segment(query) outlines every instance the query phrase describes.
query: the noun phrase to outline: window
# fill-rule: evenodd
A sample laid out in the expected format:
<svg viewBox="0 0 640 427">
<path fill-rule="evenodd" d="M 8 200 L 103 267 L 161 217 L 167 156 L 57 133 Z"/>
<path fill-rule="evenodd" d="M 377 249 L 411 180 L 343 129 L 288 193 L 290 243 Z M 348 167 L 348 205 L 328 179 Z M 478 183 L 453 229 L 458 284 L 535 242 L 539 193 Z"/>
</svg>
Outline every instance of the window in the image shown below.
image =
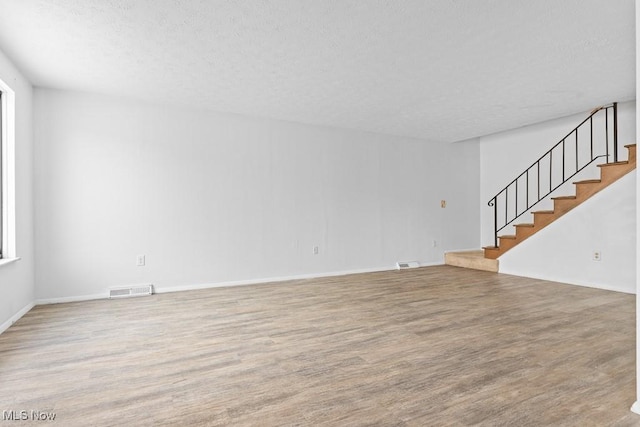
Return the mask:
<svg viewBox="0 0 640 427">
<path fill-rule="evenodd" d="M 0 79 L 0 264 L 16 258 L 15 235 L 15 185 L 14 178 L 15 174 L 14 159 L 14 133 L 15 111 L 15 96 L 13 91 Z"/>
<path fill-rule="evenodd" d="M 4 108 L 3 93 L 4 92 L 0 91 L 0 259 L 4 258 L 3 254 L 4 254 L 3 248 L 5 247 L 4 242 L 4 235 L 3 231 L 5 227 L 4 226 L 4 206 L 5 206 L 3 194 L 4 194 L 4 186 L 3 171 L 5 170 L 3 162 L 3 153 L 5 144 L 4 143 L 4 133 L 3 129 L 4 117 Z"/>
</svg>

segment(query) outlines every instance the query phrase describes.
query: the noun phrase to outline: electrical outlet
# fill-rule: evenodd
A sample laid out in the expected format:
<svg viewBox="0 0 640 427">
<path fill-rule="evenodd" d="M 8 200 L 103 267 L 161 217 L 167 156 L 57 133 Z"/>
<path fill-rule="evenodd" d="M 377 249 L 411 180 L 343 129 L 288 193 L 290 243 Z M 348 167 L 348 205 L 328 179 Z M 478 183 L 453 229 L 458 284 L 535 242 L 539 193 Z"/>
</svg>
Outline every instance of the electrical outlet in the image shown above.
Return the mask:
<svg viewBox="0 0 640 427">
<path fill-rule="evenodd" d="M 441 208 L 446 208 L 446 200 L 441 200 Z"/>
<path fill-rule="evenodd" d="M 595 261 L 601 261 L 601 252 L 599 251 L 594 251 L 592 255 L 592 260 Z"/>
<path fill-rule="evenodd" d="M 433 247 L 437 247 L 437 240 L 433 240 L 432 245 Z"/>
<path fill-rule="evenodd" d="M 314 255 L 318 255 L 319 253 L 319 248 L 318 246 L 314 246 L 313 249 L 313 253 Z"/>
<path fill-rule="evenodd" d="M 136 266 L 145 266 L 146 259 L 145 255 L 138 255 L 136 258 Z"/>
</svg>

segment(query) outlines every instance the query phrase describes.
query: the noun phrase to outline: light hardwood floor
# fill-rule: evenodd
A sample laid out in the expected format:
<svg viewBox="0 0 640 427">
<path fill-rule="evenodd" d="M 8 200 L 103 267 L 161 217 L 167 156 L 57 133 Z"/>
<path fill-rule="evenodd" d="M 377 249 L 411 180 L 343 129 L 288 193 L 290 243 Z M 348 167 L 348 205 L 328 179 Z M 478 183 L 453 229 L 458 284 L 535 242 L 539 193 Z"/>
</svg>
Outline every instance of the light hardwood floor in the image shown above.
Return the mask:
<svg viewBox="0 0 640 427">
<path fill-rule="evenodd" d="M 103 300 L 36 307 L 0 336 L 0 410 L 55 411 L 58 426 L 174 425 L 306 425 L 357 426 L 361 425 L 420 426 L 461 425 L 515 426 L 542 425 L 640 425 L 640 417 L 628 412 L 635 398 L 635 298 L 631 295 L 447 266 L 186 292 L 123 300 Z M 0 425 L 29 425 L 2 420 Z"/>
</svg>

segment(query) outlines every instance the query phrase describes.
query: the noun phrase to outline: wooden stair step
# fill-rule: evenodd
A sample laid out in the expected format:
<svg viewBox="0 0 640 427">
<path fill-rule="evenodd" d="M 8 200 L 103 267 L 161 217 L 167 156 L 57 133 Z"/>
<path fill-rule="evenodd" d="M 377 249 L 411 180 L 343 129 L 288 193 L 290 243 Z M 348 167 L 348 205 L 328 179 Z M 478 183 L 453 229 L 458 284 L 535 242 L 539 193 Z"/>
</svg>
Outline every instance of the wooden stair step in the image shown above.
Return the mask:
<svg viewBox="0 0 640 427">
<path fill-rule="evenodd" d="M 561 196 L 553 197 L 550 199 L 555 200 L 571 200 L 576 199 L 576 198 L 575 194 L 574 196 Z"/>
<path fill-rule="evenodd" d="M 496 259 L 501 255 L 501 251 L 499 247 L 493 246 L 488 246 L 481 248 L 484 250 L 484 254 L 485 258 L 492 259 Z"/>
<path fill-rule="evenodd" d="M 519 224 L 515 224 L 516 235 L 518 239 L 518 241 L 522 241 L 533 235 L 537 231 L 535 223 L 521 223 Z"/>
<path fill-rule="evenodd" d="M 603 181 L 600 179 L 588 179 L 590 180 L 585 180 L 573 182 L 573 184 L 579 185 L 580 184 L 595 184 L 600 183 Z"/>
<path fill-rule="evenodd" d="M 634 163 L 635 165 L 636 161 L 636 144 L 628 144 L 630 145 L 625 145 L 625 149 L 626 147 L 628 151 L 628 161 Z"/>
<path fill-rule="evenodd" d="M 541 210 L 539 211 L 533 211 L 532 213 L 534 217 L 534 223 L 536 226 L 535 230 L 536 232 L 540 230 L 550 223 L 555 219 L 556 211 L 554 210 Z"/>
<path fill-rule="evenodd" d="M 630 163 L 627 161 L 621 161 L 617 162 L 615 162 L 600 164 L 596 166 L 600 167 L 609 167 L 618 166 L 627 165 Z"/>
<path fill-rule="evenodd" d="M 516 235 L 501 235 L 503 236 L 498 236 L 499 240 L 500 255 L 501 254 L 515 246 L 519 243 L 519 240 Z"/>
</svg>

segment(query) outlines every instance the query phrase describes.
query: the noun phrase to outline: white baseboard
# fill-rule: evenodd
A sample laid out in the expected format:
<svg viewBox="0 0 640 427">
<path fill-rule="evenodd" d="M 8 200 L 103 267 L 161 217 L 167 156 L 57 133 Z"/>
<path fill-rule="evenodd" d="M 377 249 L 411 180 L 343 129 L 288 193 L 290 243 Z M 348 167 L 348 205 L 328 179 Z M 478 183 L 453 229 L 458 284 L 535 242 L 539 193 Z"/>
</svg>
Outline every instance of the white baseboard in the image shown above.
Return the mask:
<svg viewBox="0 0 640 427">
<path fill-rule="evenodd" d="M 189 284 L 177 286 L 159 286 L 154 283 L 154 293 L 165 293 L 213 288 L 250 285 L 296 280 L 300 280 L 318 278 L 377 272 L 397 270 L 395 266 L 386 266 L 377 268 L 359 269 L 322 273 L 313 273 L 297 275 L 271 277 L 259 279 L 251 279 L 235 281 L 194 284 Z M 104 293 L 80 296 L 74 296 L 53 298 L 37 299 L 35 305 L 53 304 L 62 303 L 84 301 L 108 298 L 108 292 Z M 430 262 L 424 263 L 420 262 L 420 267 L 443 265 L 443 262 Z"/>
<path fill-rule="evenodd" d="M 273 277 L 261 279 L 253 279 L 238 281 L 223 282 L 198 284 L 178 286 L 160 286 L 154 285 L 154 289 L 155 293 L 164 293 L 213 288 L 250 285 L 281 282 L 285 281 L 311 279 L 317 278 L 341 276 L 353 274 L 371 273 L 398 270 L 395 266 L 365 269 L 358 269 L 341 271 L 324 273 L 315 273 L 287 276 Z M 443 262 L 431 262 L 429 263 L 420 263 L 420 267 L 443 265 Z"/>
<path fill-rule="evenodd" d="M 7 330 L 7 329 L 23 316 L 32 309 L 35 305 L 33 302 L 28 304 L 7 320 L 7 321 L 0 325 L 0 334 Z"/>
<path fill-rule="evenodd" d="M 530 278 L 571 285 L 592 288 L 624 293 L 627 294 L 635 294 L 635 290 L 633 291 L 613 286 L 594 283 L 582 282 L 579 283 L 574 281 L 568 280 L 564 278 L 550 277 L 544 274 L 531 274 L 527 272 L 523 273 L 511 271 L 507 269 L 505 270 L 501 265 L 500 269 L 500 273 L 510 275 Z"/>
<path fill-rule="evenodd" d="M 260 279 L 251 279 L 238 281 L 220 282 L 213 283 L 191 284 L 180 286 L 158 286 L 154 284 L 154 293 L 165 293 L 213 288 L 252 285 L 287 281 L 339 276 L 355 274 L 378 272 L 396 270 L 396 267 L 383 267 L 385 268 L 362 269 L 323 273 L 316 273 L 286 276 L 273 277 Z"/>
<path fill-rule="evenodd" d="M 427 267 L 445 265 L 444 262 L 445 261 L 440 261 L 436 262 L 420 263 L 419 267 Z"/>
<path fill-rule="evenodd" d="M 108 292 L 105 293 L 89 295 L 64 297 L 39 299 L 35 300 L 35 305 L 39 305 L 54 304 L 63 303 L 84 301 L 100 299 L 108 299 Z"/>
</svg>

